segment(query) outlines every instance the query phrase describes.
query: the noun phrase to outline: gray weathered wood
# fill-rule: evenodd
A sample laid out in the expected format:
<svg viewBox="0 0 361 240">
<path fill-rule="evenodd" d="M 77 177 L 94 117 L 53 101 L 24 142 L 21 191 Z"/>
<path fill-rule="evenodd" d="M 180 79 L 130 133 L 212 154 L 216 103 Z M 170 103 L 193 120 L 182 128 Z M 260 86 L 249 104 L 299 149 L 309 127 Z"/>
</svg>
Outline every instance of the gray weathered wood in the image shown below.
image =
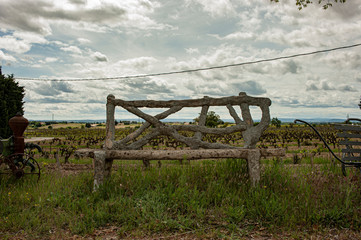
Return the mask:
<svg viewBox="0 0 361 240">
<path fill-rule="evenodd" d="M 108 159 L 136 160 L 140 160 L 144 159 L 151 160 L 182 160 L 185 156 L 189 160 L 205 159 L 216 158 L 244 158 L 247 156 L 249 149 L 241 148 L 237 148 L 233 149 L 204 149 L 172 150 L 105 150 L 106 154 L 104 157 Z M 260 149 L 260 157 L 285 156 L 285 149 L 281 148 L 269 148 L 265 149 Z M 105 152 L 101 149 L 80 149 L 75 152 L 78 157 L 88 157 L 93 158 L 96 152 Z"/>
<path fill-rule="evenodd" d="M 110 94 L 107 98 L 106 111 L 107 120 L 106 125 L 106 137 L 104 148 L 99 150 L 80 149 L 75 152 L 79 156 L 93 157 L 94 161 L 95 176 L 94 177 L 94 187 L 96 188 L 103 183 L 105 178 L 109 177 L 111 172 L 112 163 L 114 159 L 151 161 L 149 160 L 188 160 L 222 158 L 242 158 L 247 160 L 252 185 L 256 185 L 260 178 L 260 158 L 268 156 L 285 156 L 285 149 L 256 149 L 255 147 L 262 133 L 268 126 L 270 122 L 269 106 L 272 104 L 269 98 L 259 98 L 247 96 L 243 91 L 237 96 L 218 98 L 205 97 L 201 99 L 159 101 L 149 100 L 127 101 L 115 98 L 115 96 Z M 146 121 L 139 129 L 120 140 L 114 141 L 115 132 L 114 115 L 116 106 L 121 106 L 129 112 Z M 226 106 L 230 114 L 235 121 L 236 125 L 224 128 L 209 128 L 205 126 L 206 119 L 208 110 L 210 106 Z M 169 125 L 159 121 L 177 112 L 185 107 L 202 107 L 198 125 Z M 175 150 L 142 150 L 141 148 L 160 135 L 168 136 L 186 145 L 191 149 Z M 237 147 L 227 144 L 206 142 L 201 137 L 205 134 L 212 134 L 223 135 L 230 134 L 241 131 L 245 142 L 244 148 Z M 251 106 L 258 106 L 261 110 L 262 114 L 260 123 L 255 127 L 249 107 Z M 167 110 L 157 115 L 153 116 L 142 111 L 138 108 L 168 108 Z M 194 136 L 190 138 L 179 133 L 179 131 L 187 131 L 194 132 Z M 241 112 L 242 120 L 238 115 L 233 106 L 239 106 Z M 145 135 L 144 132 L 148 129 L 151 129 Z"/>
<path fill-rule="evenodd" d="M 114 99 L 112 103 L 116 106 L 120 106 L 124 108 L 129 107 L 160 108 L 169 108 L 174 106 L 193 107 L 201 107 L 205 105 L 212 106 L 225 106 L 228 104 L 235 105 L 239 105 L 244 102 L 246 102 L 250 105 L 260 106 L 264 104 L 271 106 L 271 101 L 267 98 L 259 98 L 247 96 L 246 94 L 242 94 L 239 96 L 235 96 L 219 98 L 211 98 L 211 97 L 199 99 L 177 100 L 163 101 L 145 100 L 131 101 L 127 101 L 119 99 Z"/>
<path fill-rule="evenodd" d="M 199 121 L 198 125 L 202 127 L 205 126 L 207 115 L 209 107 L 210 106 L 202 106 L 202 109 L 199 117 Z M 198 129 L 195 133 L 194 138 L 199 139 L 197 140 L 201 140 L 203 136 L 202 131 L 201 133 Z"/>
</svg>

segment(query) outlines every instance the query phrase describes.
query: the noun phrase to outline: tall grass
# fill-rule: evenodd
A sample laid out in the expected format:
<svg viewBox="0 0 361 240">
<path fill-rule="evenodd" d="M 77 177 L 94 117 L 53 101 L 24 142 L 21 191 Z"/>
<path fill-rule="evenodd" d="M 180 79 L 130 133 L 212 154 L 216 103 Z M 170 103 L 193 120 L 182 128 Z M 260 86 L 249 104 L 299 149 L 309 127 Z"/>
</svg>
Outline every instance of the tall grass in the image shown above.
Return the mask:
<svg viewBox="0 0 361 240">
<path fill-rule="evenodd" d="M 118 226 L 120 237 L 139 230 L 144 234 L 153 234 L 171 232 L 183 232 L 198 229 L 222 227 L 235 234 L 245 228 L 266 227 L 271 231 L 282 229 L 292 229 L 302 226 L 306 228 L 331 227 L 357 229 L 361 229 L 361 176 L 354 172 L 344 178 L 338 168 L 330 169 L 330 165 L 323 164 L 324 168 L 314 169 L 308 166 L 289 167 L 278 161 L 273 161 L 269 164 L 265 164 L 259 187 L 251 188 L 247 172 L 247 166 L 244 160 L 225 160 L 223 161 L 200 161 L 192 164 L 164 166 L 160 168 L 152 167 L 148 169 L 129 167 L 124 163 L 107 183 L 96 192 L 92 192 L 92 173 L 86 173 L 63 177 L 54 173 L 43 174 L 39 182 L 27 177 L 17 180 L 0 176 L 0 236 L 9 237 L 12 233 L 21 231 L 35 239 L 63 230 L 76 234 L 87 234 L 100 227 L 108 225 Z"/>
</svg>

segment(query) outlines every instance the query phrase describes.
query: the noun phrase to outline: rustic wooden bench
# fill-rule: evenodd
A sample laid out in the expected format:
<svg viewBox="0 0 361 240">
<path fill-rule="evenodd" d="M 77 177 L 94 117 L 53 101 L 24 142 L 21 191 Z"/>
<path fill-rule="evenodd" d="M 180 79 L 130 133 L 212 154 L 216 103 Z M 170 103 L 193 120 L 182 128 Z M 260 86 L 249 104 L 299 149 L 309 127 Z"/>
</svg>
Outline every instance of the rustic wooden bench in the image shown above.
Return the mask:
<svg viewBox="0 0 361 240">
<path fill-rule="evenodd" d="M 94 160 L 94 189 L 98 188 L 111 173 L 113 159 L 130 160 L 186 160 L 224 158 L 247 159 L 250 179 L 253 186 L 257 184 L 260 179 L 260 158 L 271 156 L 285 156 L 285 150 L 280 148 L 274 149 L 257 149 L 256 145 L 262 133 L 268 126 L 270 122 L 269 106 L 272 104 L 269 98 L 259 98 L 247 96 L 243 91 L 237 96 L 218 98 L 205 97 L 200 99 L 196 99 L 161 101 L 148 100 L 128 101 L 117 99 L 112 95 L 108 95 L 106 107 L 106 138 L 105 143 L 102 149 L 83 149 L 77 150 L 75 154 L 79 157 L 92 157 Z M 124 109 L 140 118 L 145 120 L 141 127 L 120 140 L 115 141 L 115 119 L 114 115 L 116 106 L 120 106 Z M 222 106 L 227 107 L 230 115 L 234 119 L 235 125 L 223 128 L 211 128 L 205 126 L 208 110 L 210 106 Z M 186 107 L 191 108 L 197 107 L 201 109 L 198 125 L 175 125 L 167 124 L 161 121 L 162 120 Z M 147 150 L 141 149 L 151 140 L 162 135 L 170 137 L 186 145 L 188 149 L 176 150 Z M 242 147 L 215 142 L 206 142 L 203 137 L 206 134 L 224 135 L 229 134 L 242 131 L 242 136 L 244 140 L 244 146 Z M 260 108 L 262 113 L 261 121 L 254 125 L 249 106 L 256 106 Z M 167 110 L 157 115 L 153 116 L 142 111 L 138 108 L 168 108 Z M 233 106 L 239 106 L 241 111 L 242 118 L 239 116 Z M 190 136 L 182 134 L 182 132 L 191 132 L 195 134 Z"/>
<path fill-rule="evenodd" d="M 307 122 L 302 120 L 296 119 L 295 122 L 301 122 L 306 124 L 314 130 L 318 135 L 330 152 L 341 164 L 343 175 L 346 176 L 346 167 L 357 167 L 361 172 L 361 125 L 354 125 L 348 124 L 352 121 L 356 121 L 361 122 L 361 119 L 355 118 L 350 118 L 346 120 L 345 124 L 334 124 L 335 129 L 340 130 L 337 134 L 338 138 L 339 137 L 344 139 L 339 142 L 339 144 L 345 147 L 340 150 L 342 154 L 341 158 L 336 155 L 329 146 L 322 136 L 311 124 Z"/>
</svg>

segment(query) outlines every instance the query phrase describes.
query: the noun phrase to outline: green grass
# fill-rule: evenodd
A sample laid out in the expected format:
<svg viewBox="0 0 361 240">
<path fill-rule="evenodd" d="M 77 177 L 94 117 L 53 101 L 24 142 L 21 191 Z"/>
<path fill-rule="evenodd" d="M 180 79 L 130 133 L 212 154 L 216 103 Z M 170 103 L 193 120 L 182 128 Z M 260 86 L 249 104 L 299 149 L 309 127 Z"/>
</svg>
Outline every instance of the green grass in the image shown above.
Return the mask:
<svg viewBox="0 0 361 240">
<path fill-rule="evenodd" d="M 347 177 L 343 177 L 338 166 L 334 167 L 330 164 L 323 164 L 317 171 L 309 166 L 288 167 L 279 161 L 269 161 L 265 166 L 259 186 L 251 189 L 247 171 L 247 166 L 244 160 L 225 160 L 223 161 L 200 161 L 182 165 L 178 162 L 164 165 L 160 168 L 154 166 L 148 169 L 140 167 L 127 167 L 128 162 L 122 162 L 118 171 L 113 173 L 111 179 L 95 193 L 92 190 L 92 172 L 63 177 L 54 173 L 43 174 L 39 182 L 28 177 L 17 180 L 0 175 L 0 237 L 10 237 L 12 233 L 20 231 L 34 239 L 48 237 L 50 233 L 65 230 L 73 234 L 85 235 L 108 224 L 118 226 L 119 237 L 137 233 L 143 235 L 193 231 L 201 231 L 208 228 L 219 229 L 233 236 L 242 236 L 243 230 L 264 227 L 273 232 L 300 228 L 309 229 L 319 227 L 361 229 L 361 175 L 351 172 Z"/>
</svg>

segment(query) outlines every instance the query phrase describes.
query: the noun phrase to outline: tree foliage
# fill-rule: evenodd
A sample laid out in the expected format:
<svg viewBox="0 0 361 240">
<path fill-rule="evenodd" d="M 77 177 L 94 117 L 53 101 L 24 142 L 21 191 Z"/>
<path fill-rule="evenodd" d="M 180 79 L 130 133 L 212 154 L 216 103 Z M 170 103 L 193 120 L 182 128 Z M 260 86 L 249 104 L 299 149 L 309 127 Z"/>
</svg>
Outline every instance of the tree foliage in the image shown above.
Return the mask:
<svg viewBox="0 0 361 240">
<path fill-rule="evenodd" d="M 271 123 L 271 125 L 276 126 L 278 128 L 282 127 L 281 126 L 281 122 L 282 124 L 281 120 L 280 120 L 276 117 L 277 118 L 272 118 Z"/>
<path fill-rule="evenodd" d="M 224 123 L 220 118 L 221 117 L 214 112 L 215 111 L 211 111 L 207 113 L 206 121 L 205 126 L 212 128 L 214 128 L 221 124 L 225 124 Z M 199 122 L 199 117 L 198 117 L 193 120 L 197 123 Z"/>
<path fill-rule="evenodd" d="M 347 1 L 345 0 L 317 0 L 318 2 L 318 4 L 323 4 L 323 9 L 327 9 L 328 7 L 332 7 L 332 2 L 339 3 L 344 3 Z M 296 6 L 298 6 L 298 9 L 301 10 L 306 7 L 309 5 L 307 4 L 311 4 L 314 2 L 310 0 L 296 0 Z M 269 0 L 272 2 L 278 2 L 281 0 Z"/>
<path fill-rule="evenodd" d="M 11 136 L 12 132 L 8 124 L 9 119 L 16 115 L 19 111 L 22 115 L 24 113 L 23 106 L 24 103 L 23 100 L 25 94 L 24 91 L 24 87 L 20 86 L 14 79 L 13 75 L 6 75 L 8 76 L 3 75 L 1 69 L 0 65 L 0 137 L 7 138 Z"/>
</svg>

